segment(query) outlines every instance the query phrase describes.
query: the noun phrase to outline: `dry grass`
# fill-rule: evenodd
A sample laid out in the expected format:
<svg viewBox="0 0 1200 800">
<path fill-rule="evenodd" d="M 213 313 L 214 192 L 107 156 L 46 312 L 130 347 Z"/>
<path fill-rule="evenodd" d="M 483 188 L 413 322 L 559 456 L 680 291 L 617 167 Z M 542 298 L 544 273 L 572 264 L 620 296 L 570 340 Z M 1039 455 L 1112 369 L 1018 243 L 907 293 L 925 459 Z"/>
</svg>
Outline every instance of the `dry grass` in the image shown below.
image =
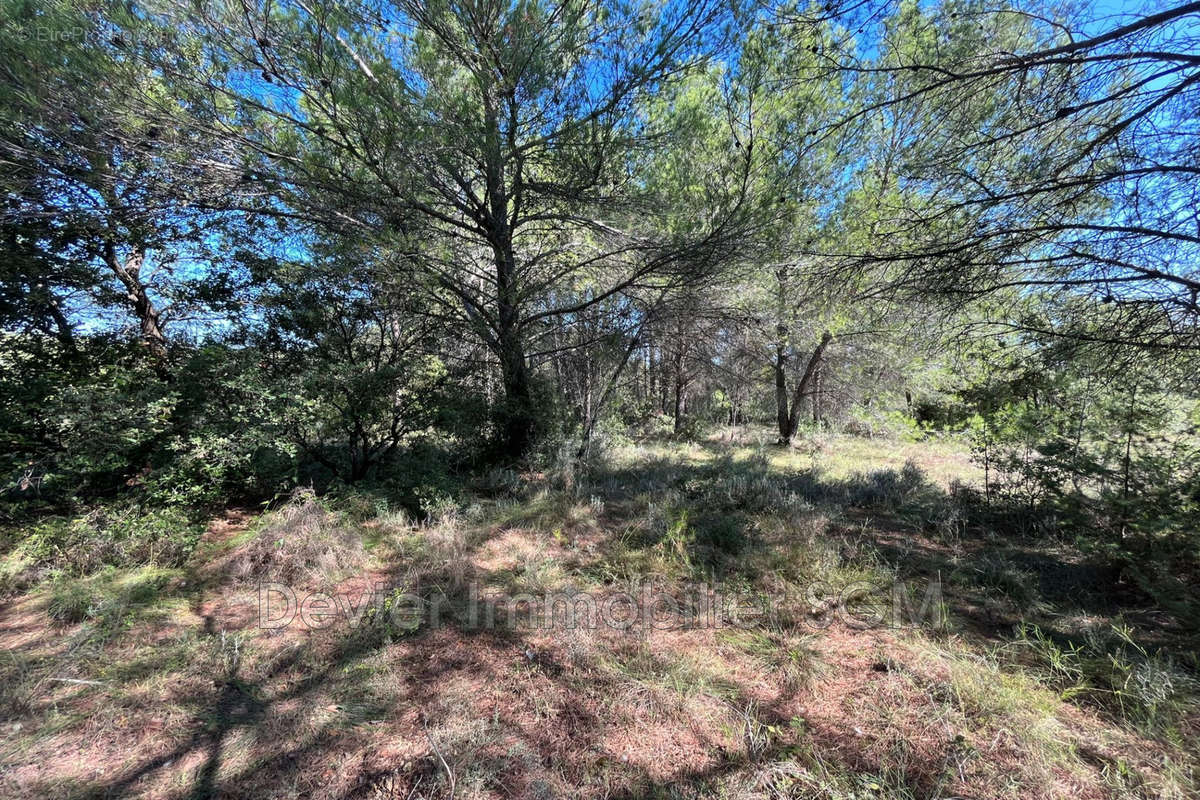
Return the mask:
<svg viewBox="0 0 1200 800">
<path fill-rule="evenodd" d="M 344 513 L 306 492 L 248 525 L 218 525 L 188 569 L 142 582 L 136 573 L 96 573 L 68 586 L 48 584 L 0 609 L 1 796 L 14 798 L 126 796 L 178 800 L 203 797 L 447 798 L 591 798 L 679 797 L 770 798 L 1185 798 L 1197 792 L 1191 699 L 1184 699 L 1171 727 L 1146 727 L 1087 703 L 1015 650 L 1007 633 L 970 624 L 971 604 L 953 595 L 952 632 L 847 627 L 801 589 L 904 577 L 918 559 L 950 559 L 963 585 L 986 578 L 988 597 L 1036 591 L 1032 577 L 1003 569 L 1003 560 L 969 562 L 970 549 L 927 539 L 887 518 L 908 502 L 927 510 L 932 484 L 863 478 L 882 463 L 901 477 L 907 460 L 955 471 L 948 447 L 829 441 L 826 478 L 813 477 L 800 451 L 776 455 L 752 445 L 650 445 L 618 452 L 610 466 L 544 487 L 515 476 L 495 476 L 488 494 L 422 525 L 394 516 Z M 477 629 L 458 619 L 470 585 L 511 593 L 584 590 L 601 601 L 632 588 L 648 575 L 659 591 L 679 593 L 701 579 L 743 599 L 767 599 L 762 611 L 713 628 L 670 625 L 648 629 L 536 627 Z M 325 589 L 364 588 L 367 579 L 448 602 L 449 625 L 398 627 L 367 615 L 357 627 L 344 620 L 321 630 L 263 630 L 233 608 L 250 583 L 272 580 Z"/>
<path fill-rule="evenodd" d="M 241 547 L 229 566 L 230 575 L 245 583 L 258 583 L 269 581 L 291 584 L 328 584 L 363 566 L 366 561 L 362 531 L 325 506 L 311 489 L 298 489 L 282 507 L 266 515 L 258 524 L 256 534 Z"/>
</svg>

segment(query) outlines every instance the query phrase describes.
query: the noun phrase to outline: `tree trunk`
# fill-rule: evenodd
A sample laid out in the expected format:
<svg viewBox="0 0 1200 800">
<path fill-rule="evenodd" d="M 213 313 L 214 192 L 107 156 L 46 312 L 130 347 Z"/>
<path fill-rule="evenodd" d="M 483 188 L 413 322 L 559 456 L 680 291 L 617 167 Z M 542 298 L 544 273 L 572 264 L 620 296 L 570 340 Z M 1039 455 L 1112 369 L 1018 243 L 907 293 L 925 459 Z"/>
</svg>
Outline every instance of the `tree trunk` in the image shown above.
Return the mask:
<svg viewBox="0 0 1200 800">
<path fill-rule="evenodd" d="M 814 373 L 813 380 L 813 390 L 811 394 L 812 420 L 815 425 L 821 423 L 821 402 L 823 369 L 823 365 L 819 363 Z"/>
<path fill-rule="evenodd" d="M 623 356 L 603 390 L 598 401 L 585 420 L 581 444 L 576 456 L 581 459 L 587 456 L 595 426 L 599 416 L 603 411 L 619 381 L 620 377 L 635 350 L 640 346 L 641 329 L 639 329 L 624 352 Z"/>
<path fill-rule="evenodd" d="M 684 384 L 682 377 L 677 375 L 674 388 L 673 409 L 673 433 L 678 434 L 681 432 L 683 419 L 685 411 Z"/>
<path fill-rule="evenodd" d="M 825 349 L 832 340 L 832 335 L 827 331 L 822 334 L 821 340 L 809 358 L 804 371 L 793 390 L 789 407 L 786 386 L 786 376 L 783 366 L 785 358 L 782 352 L 782 343 L 778 345 L 775 366 L 777 412 L 780 435 L 778 445 L 789 445 L 798 426 L 800 410 L 804 396 L 822 360 Z"/>
<path fill-rule="evenodd" d="M 655 346 L 652 338 L 647 342 L 646 368 L 647 405 L 657 402 L 657 367 L 655 357 Z"/>
<path fill-rule="evenodd" d="M 824 351 L 832 339 L 832 335 L 827 331 L 822 334 L 821 340 L 810 357 L 803 373 L 793 392 L 792 406 L 789 416 L 789 437 L 793 435 L 798 426 L 799 414 L 803 398 L 822 360 Z"/>
<path fill-rule="evenodd" d="M 126 298 L 139 322 L 141 339 L 146 345 L 155 361 L 160 364 L 165 363 L 167 356 L 166 341 L 160 311 L 155 307 L 139 274 L 144 264 L 145 252 L 142 247 L 135 247 L 123 262 L 117 255 L 115 245 L 110 241 L 104 243 L 104 261 L 121 283 L 126 292 Z"/>
<path fill-rule="evenodd" d="M 531 387 L 523 344 L 519 336 L 509 335 L 500 340 L 500 354 L 504 394 L 499 411 L 500 453 L 507 458 L 518 460 L 526 454 L 533 440 L 535 426 Z"/>
<path fill-rule="evenodd" d="M 501 146 L 501 136 L 494 98 L 486 90 L 484 94 L 485 130 L 486 209 L 488 234 L 494 256 L 497 307 L 495 349 L 500 362 L 505 396 L 498 411 L 499 455 L 506 460 L 517 461 L 526 455 L 534 439 L 535 421 L 530 380 L 524 344 L 512 226 L 509 219 L 509 196 L 505 183 L 505 161 Z"/>
<path fill-rule="evenodd" d="M 684 373 L 684 352 L 681 336 L 677 341 L 677 348 L 672 356 L 672 363 L 674 375 L 673 410 L 673 432 L 678 435 L 681 431 L 686 410 L 686 391 L 687 379 Z M 682 329 L 681 323 L 677 328 Z"/>
<path fill-rule="evenodd" d="M 778 445 L 789 445 L 792 437 L 792 430 L 788 411 L 788 396 L 786 384 L 786 359 L 785 346 L 782 340 L 776 344 L 776 355 L 773 367 L 775 382 L 775 394 L 778 432 L 779 436 Z"/>
</svg>

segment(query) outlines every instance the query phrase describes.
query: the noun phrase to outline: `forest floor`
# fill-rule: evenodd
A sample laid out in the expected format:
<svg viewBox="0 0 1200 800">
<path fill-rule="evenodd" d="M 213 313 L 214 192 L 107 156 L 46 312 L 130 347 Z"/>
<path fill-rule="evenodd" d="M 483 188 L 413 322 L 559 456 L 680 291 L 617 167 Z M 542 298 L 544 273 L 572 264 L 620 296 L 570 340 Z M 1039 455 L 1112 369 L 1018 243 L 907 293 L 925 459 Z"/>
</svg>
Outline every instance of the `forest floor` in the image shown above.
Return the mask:
<svg viewBox="0 0 1200 800">
<path fill-rule="evenodd" d="M 1197 797 L 1199 717 L 1194 667 L 1171 655 L 1194 645 L 1181 621 L 1156 608 L 1117 571 L 1089 560 L 1068 544 L 1025 539 L 970 525 L 959 503 L 981 479 L 961 446 L 821 436 L 787 452 L 765 444 L 763 435 L 727 435 L 696 444 L 649 443 L 624 447 L 587 475 L 493 473 L 469 488 L 464 502 L 419 525 L 367 495 L 331 503 L 304 493 L 266 513 L 234 509 L 213 522 L 184 567 L 117 570 L 32 587 L 0 605 L 0 796 L 8 798 L 667 798 L 1011 798 Z M 274 628 L 291 592 L 308 612 Z M 264 626 L 260 601 L 264 581 L 277 586 Z M 575 609 L 573 621 L 546 610 L 555 603 Z"/>
</svg>

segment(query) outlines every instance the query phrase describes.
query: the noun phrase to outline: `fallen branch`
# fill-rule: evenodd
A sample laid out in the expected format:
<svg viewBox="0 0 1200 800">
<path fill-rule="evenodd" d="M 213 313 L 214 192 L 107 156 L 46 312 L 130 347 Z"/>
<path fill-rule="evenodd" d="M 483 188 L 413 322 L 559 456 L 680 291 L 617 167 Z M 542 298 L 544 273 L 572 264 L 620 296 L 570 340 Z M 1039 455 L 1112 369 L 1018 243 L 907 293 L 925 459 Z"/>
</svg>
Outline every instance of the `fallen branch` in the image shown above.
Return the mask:
<svg viewBox="0 0 1200 800">
<path fill-rule="evenodd" d="M 426 724 L 422 720 L 423 729 L 433 751 L 437 757 L 447 774 L 449 782 L 449 799 L 452 800 L 455 794 L 456 782 L 454 774 L 429 732 Z"/>
</svg>

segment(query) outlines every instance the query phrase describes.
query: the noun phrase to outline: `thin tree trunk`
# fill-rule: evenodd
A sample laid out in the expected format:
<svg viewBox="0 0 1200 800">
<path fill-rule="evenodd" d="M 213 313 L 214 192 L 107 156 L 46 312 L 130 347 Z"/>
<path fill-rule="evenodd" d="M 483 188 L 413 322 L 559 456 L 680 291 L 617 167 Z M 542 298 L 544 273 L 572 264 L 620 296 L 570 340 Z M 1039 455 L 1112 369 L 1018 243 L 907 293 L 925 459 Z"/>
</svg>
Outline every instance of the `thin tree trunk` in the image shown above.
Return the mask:
<svg viewBox="0 0 1200 800">
<path fill-rule="evenodd" d="M 684 412 L 684 383 L 682 377 L 677 374 L 674 387 L 673 412 L 673 432 L 678 435 L 681 431 Z"/>
<path fill-rule="evenodd" d="M 825 349 L 832 340 L 832 335 L 826 331 L 810 357 L 803 373 L 793 392 L 792 402 L 789 417 L 789 440 L 797 428 L 802 400 L 823 357 Z"/>
<path fill-rule="evenodd" d="M 789 404 L 786 386 L 786 374 L 784 368 L 785 359 L 782 342 L 777 347 L 775 366 L 777 416 L 780 435 L 778 445 L 789 445 L 798 427 L 800 410 L 804 396 L 821 362 L 825 349 L 832 340 L 832 336 L 827 330 L 809 358 L 804 371 L 793 390 Z"/>
<path fill-rule="evenodd" d="M 1127 537 L 1128 519 L 1128 503 L 1131 482 L 1130 478 L 1131 472 L 1131 449 L 1134 430 L 1134 417 L 1136 410 L 1136 390 L 1132 390 L 1130 396 L 1130 411 L 1127 423 L 1126 438 L 1122 463 L 1122 494 L 1120 535 L 1123 540 Z"/>
<path fill-rule="evenodd" d="M 605 387 L 598 401 L 586 419 L 581 445 L 577 453 L 578 459 L 586 456 L 590 447 L 591 440 L 597 420 L 610 398 L 622 374 L 632 355 L 640 345 L 640 331 L 635 334 Z"/>
<path fill-rule="evenodd" d="M 813 377 L 813 389 L 811 396 L 812 418 L 815 425 L 821 423 L 821 397 L 822 389 L 823 365 L 819 363 Z"/>
<path fill-rule="evenodd" d="M 161 313 L 155 306 L 141 278 L 140 272 L 144 264 L 145 252 L 142 247 L 135 247 L 123 261 L 118 256 L 114 244 L 110 241 L 104 243 L 104 261 L 121 283 L 126 293 L 126 298 L 139 322 L 141 337 L 156 362 L 160 364 L 165 363 L 167 356 L 166 339 L 161 318 Z"/>
<path fill-rule="evenodd" d="M 684 372 L 684 349 L 682 320 L 677 319 L 676 326 L 676 347 L 672 359 L 672 363 L 674 375 L 673 398 L 673 432 L 678 435 L 682 429 L 683 418 L 685 413 L 685 396 L 686 382 Z"/>
<path fill-rule="evenodd" d="M 657 399 L 657 394 L 656 375 L 657 369 L 655 361 L 655 350 L 651 331 L 649 343 L 647 344 L 646 367 L 647 403 L 652 405 Z"/>
<path fill-rule="evenodd" d="M 775 386 L 776 414 L 779 438 L 778 442 L 781 446 L 790 444 L 792 433 L 789 419 L 788 406 L 788 396 L 786 382 L 786 356 L 784 343 L 781 339 L 776 345 L 776 356 L 773 366 Z"/>
</svg>

